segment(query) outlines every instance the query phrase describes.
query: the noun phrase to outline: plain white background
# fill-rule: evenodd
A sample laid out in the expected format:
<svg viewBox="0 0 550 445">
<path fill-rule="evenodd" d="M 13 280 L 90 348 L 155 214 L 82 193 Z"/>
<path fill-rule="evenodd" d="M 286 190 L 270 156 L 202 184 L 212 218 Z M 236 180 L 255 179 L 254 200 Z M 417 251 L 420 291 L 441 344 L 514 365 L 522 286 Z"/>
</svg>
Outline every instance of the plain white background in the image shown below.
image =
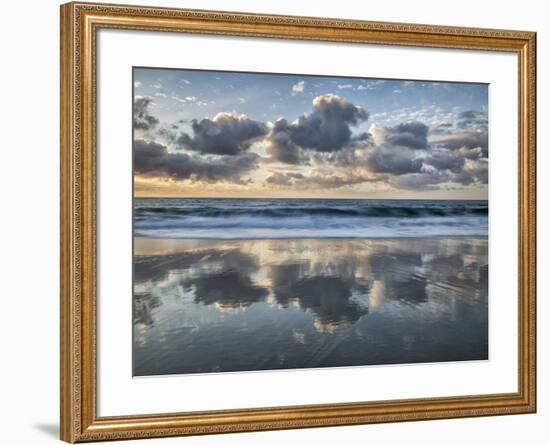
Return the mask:
<svg viewBox="0 0 550 445">
<path fill-rule="evenodd" d="M 2 192 L 1 265 L 3 283 L 0 330 L 2 361 L 0 381 L 0 399 L 3 443 L 45 444 L 57 442 L 58 419 L 59 333 L 58 273 L 59 253 L 58 245 L 59 109 L 59 1 L 35 0 L 4 5 L 1 45 L 2 65 L 0 72 L 2 151 L 0 186 Z M 483 440 L 505 444 L 521 442 L 545 443 L 550 417 L 550 390 L 545 377 L 550 348 L 544 346 L 550 330 L 543 320 L 548 306 L 544 298 L 548 285 L 542 279 L 550 264 L 550 256 L 544 250 L 550 247 L 550 235 L 543 228 L 549 224 L 550 211 L 543 201 L 550 180 L 543 170 L 550 160 L 550 154 L 543 148 L 550 145 L 550 131 L 542 124 L 549 121 L 549 91 L 543 79 L 550 77 L 550 50 L 549 15 L 543 2 L 524 0 L 520 3 L 503 1 L 483 2 L 467 0 L 456 3 L 418 0 L 414 1 L 359 2 L 351 0 L 333 2 L 277 0 L 234 0 L 230 2 L 219 0 L 158 1 L 155 5 L 300 15 L 532 30 L 538 32 L 538 49 L 539 195 L 539 284 L 538 293 L 539 335 L 539 413 L 531 415 L 421 422 L 203 437 L 154 440 L 143 443 L 220 444 L 277 443 L 283 442 L 352 443 L 365 441 L 392 443 L 403 441 L 422 444 L 479 442 Z M 136 4 L 149 4 L 154 1 L 131 0 Z"/>
</svg>

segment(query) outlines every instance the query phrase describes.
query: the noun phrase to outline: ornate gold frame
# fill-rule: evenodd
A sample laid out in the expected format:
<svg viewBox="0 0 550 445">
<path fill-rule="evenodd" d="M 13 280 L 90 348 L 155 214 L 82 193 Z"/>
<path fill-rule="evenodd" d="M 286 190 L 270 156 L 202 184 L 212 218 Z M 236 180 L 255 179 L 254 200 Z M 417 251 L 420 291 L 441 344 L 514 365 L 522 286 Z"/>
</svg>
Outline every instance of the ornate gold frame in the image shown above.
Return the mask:
<svg viewBox="0 0 550 445">
<path fill-rule="evenodd" d="M 295 428 L 523 413 L 531 413 L 536 411 L 535 274 L 535 146 L 536 105 L 535 96 L 536 34 L 531 32 L 298 17 L 82 3 L 70 3 L 61 6 L 61 436 L 67 442 L 76 442 Z M 96 102 L 95 53 L 96 31 L 101 28 L 216 34 L 294 39 L 454 48 L 476 50 L 506 51 L 517 54 L 519 75 L 519 280 L 519 380 L 517 393 L 405 400 L 350 403 L 116 417 L 97 417 L 96 412 L 96 181 L 95 110 Z"/>
</svg>

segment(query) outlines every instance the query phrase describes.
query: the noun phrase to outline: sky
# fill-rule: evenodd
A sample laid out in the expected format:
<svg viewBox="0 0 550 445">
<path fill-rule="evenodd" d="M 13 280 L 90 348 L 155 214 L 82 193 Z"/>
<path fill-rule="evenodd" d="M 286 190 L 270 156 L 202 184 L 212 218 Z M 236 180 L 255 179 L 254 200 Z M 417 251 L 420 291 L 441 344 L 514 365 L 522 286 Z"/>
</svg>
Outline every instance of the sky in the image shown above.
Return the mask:
<svg viewBox="0 0 550 445">
<path fill-rule="evenodd" d="M 488 85 L 484 84 L 258 73 L 249 73 L 177 69 L 133 68 L 134 188 L 135 196 L 225 197 L 448 199 L 487 199 L 488 165 Z"/>
</svg>

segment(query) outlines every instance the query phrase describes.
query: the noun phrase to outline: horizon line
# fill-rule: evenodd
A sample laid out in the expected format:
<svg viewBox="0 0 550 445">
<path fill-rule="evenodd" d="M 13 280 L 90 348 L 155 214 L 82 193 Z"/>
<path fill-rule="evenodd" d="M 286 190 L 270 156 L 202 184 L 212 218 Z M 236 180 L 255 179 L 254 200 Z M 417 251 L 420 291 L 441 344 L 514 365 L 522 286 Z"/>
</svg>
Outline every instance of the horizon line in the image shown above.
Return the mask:
<svg viewBox="0 0 550 445">
<path fill-rule="evenodd" d="M 212 196 L 143 196 L 133 195 L 133 199 L 236 199 L 234 200 L 243 199 L 251 199 L 294 200 L 300 199 L 301 200 L 387 200 L 400 201 L 398 200 L 409 201 L 413 200 L 422 201 L 426 201 L 430 200 L 437 201 L 488 201 L 488 198 L 410 198 L 374 198 L 352 197 L 342 197 L 338 198 L 332 197 L 283 197 L 261 196 L 248 197 L 230 196 L 222 196 L 220 197 Z"/>
</svg>

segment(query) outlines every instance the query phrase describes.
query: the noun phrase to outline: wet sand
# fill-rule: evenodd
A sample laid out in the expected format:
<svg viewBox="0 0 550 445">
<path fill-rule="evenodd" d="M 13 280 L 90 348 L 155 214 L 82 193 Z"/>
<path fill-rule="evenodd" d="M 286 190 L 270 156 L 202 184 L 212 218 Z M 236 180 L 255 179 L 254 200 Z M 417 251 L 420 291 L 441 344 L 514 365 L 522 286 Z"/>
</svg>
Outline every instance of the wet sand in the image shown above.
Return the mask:
<svg viewBox="0 0 550 445">
<path fill-rule="evenodd" d="M 450 237 L 369 239 L 192 240 L 137 238 L 134 242 L 134 376 L 386 364 L 477 360 L 488 360 L 488 237 Z"/>
</svg>

